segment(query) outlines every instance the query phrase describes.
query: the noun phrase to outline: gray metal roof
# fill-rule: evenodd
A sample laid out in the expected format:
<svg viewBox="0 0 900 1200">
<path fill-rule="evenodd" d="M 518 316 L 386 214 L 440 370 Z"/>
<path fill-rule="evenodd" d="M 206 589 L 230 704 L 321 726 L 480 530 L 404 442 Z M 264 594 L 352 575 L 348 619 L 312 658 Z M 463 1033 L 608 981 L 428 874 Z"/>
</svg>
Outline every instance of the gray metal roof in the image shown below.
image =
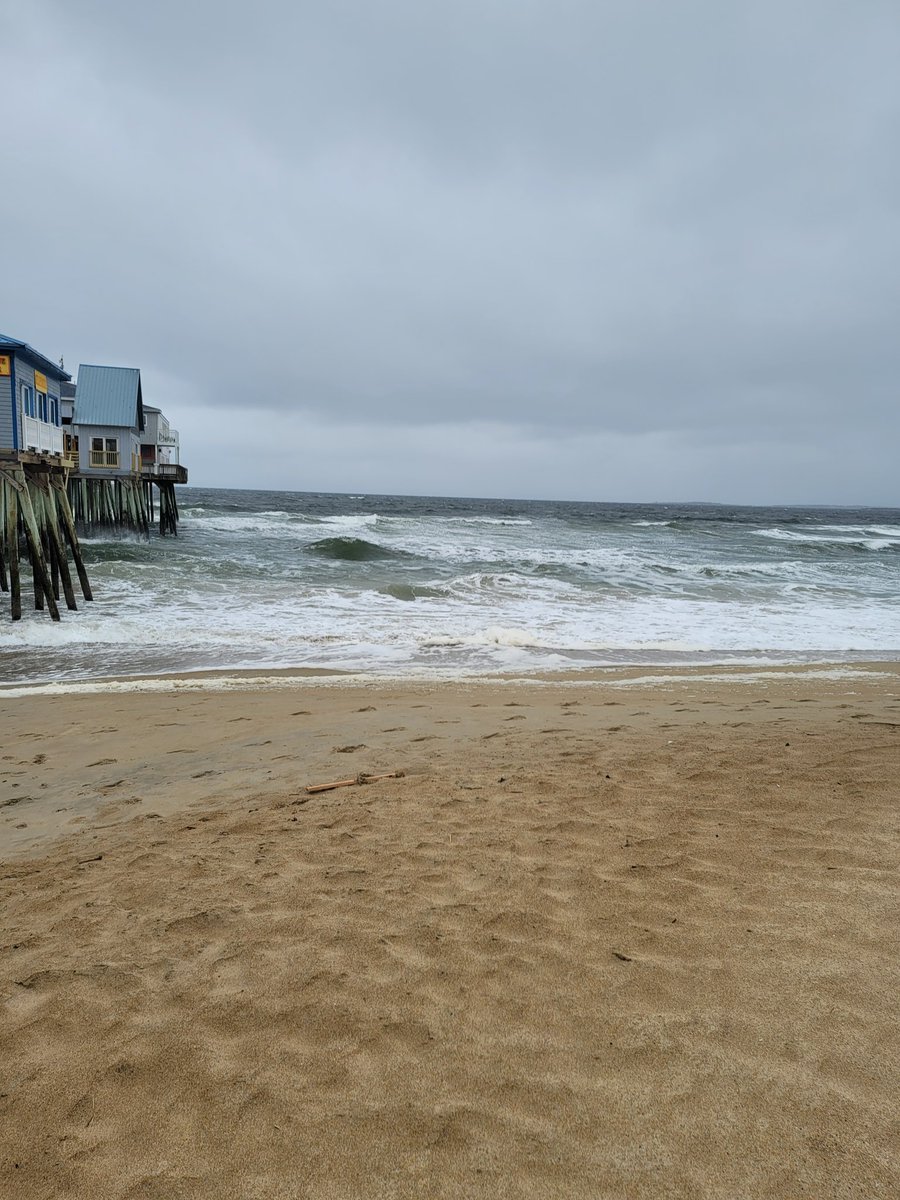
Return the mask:
<svg viewBox="0 0 900 1200">
<path fill-rule="evenodd" d="M 82 364 L 78 368 L 74 416 L 74 424 L 85 425 L 118 426 L 142 430 L 144 426 L 140 372 L 137 368 L 114 367 Z"/>
</svg>

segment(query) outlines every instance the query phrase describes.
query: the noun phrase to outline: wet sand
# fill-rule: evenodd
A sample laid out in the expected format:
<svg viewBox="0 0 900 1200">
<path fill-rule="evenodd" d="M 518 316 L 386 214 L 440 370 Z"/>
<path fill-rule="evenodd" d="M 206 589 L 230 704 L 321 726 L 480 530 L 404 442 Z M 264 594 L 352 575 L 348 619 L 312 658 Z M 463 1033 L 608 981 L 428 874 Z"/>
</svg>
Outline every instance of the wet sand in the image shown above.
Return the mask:
<svg viewBox="0 0 900 1200">
<path fill-rule="evenodd" d="M 900 807 L 900 671 L 890 665 L 841 673 L 685 673 L 654 683 L 626 674 L 582 681 L 354 686 L 285 680 L 276 690 L 205 691 L 201 680 L 168 691 L 0 697 L 0 1195 L 13 1197 L 629 1197 L 886 1197 L 900 1194 L 900 970 L 898 962 Z M 304 785 L 398 769 L 405 777 L 309 795 Z"/>
</svg>

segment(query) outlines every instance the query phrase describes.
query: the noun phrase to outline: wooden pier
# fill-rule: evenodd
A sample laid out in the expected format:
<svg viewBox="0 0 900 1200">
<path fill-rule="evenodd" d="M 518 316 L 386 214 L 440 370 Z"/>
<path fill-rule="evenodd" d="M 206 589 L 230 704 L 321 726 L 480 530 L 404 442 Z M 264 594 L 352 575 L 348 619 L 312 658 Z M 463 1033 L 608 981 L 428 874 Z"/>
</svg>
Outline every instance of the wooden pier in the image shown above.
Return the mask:
<svg viewBox="0 0 900 1200">
<path fill-rule="evenodd" d="M 48 612 L 54 622 L 60 619 L 59 603 L 64 598 L 68 610 L 77 610 L 75 590 L 69 565 L 70 554 L 84 601 L 93 599 L 66 490 L 65 470 L 35 456 L 34 461 L 27 461 L 29 456 L 20 454 L 14 459 L 0 459 L 0 591 L 10 595 L 10 613 L 14 622 L 22 617 L 22 563 L 27 561 L 31 574 L 35 610 Z"/>
<path fill-rule="evenodd" d="M 141 475 L 142 486 L 146 489 L 146 504 L 150 514 L 150 522 L 154 520 L 153 488 L 156 487 L 158 494 L 159 535 L 165 536 L 169 534 L 177 537 L 179 514 L 175 491 L 176 484 L 186 484 L 188 479 L 187 468 L 179 464 L 158 463 L 142 467 Z"/>
<path fill-rule="evenodd" d="M 73 611 L 77 606 L 70 557 L 85 601 L 93 598 L 77 537 L 106 531 L 118 536 L 149 537 L 154 519 L 154 487 L 156 491 L 160 536 L 177 536 L 179 515 L 174 486 L 187 483 L 187 469 L 179 464 L 179 435 L 158 407 L 144 406 L 139 368 L 81 364 L 76 385 L 60 360 L 58 364 L 21 340 L 0 334 L 0 592 L 9 594 L 12 620 L 22 617 L 22 566 L 30 570 L 35 609 L 48 611 L 53 620 L 59 620 L 61 600 Z"/>
<path fill-rule="evenodd" d="M 86 536 L 101 530 L 110 530 L 148 536 L 150 516 L 145 501 L 145 493 L 139 480 L 130 478 L 88 478 L 82 475 L 71 475 L 68 482 L 68 499 L 78 529 Z"/>
<path fill-rule="evenodd" d="M 99 531 L 111 531 L 148 537 L 152 526 L 157 520 L 160 536 L 177 536 L 179 515 L 175 491 L 175 484 L 187 482 L 187 471 L 185 467 L 161 464 L 128 476 L 118 475 L 103 476 L 76 472 L 69 475 L 67 488 L 70 505 L 78 529 L 84 536 Z"/>
</svg>

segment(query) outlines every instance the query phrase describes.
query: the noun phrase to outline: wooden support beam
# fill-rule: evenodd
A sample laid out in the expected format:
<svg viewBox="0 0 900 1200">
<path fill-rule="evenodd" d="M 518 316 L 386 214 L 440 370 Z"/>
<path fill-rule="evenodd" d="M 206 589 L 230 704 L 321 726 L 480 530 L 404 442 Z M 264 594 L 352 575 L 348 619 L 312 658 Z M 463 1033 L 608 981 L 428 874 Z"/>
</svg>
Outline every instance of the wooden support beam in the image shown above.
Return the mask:
<svg viewBox="0 0 900 1200">
<path fill-rule="evenodd" d="M 23 519 L 26 537 L 32 564 L 34 583 L 35 607 L 43 610 L 45 600 L 52 619 L 59 622 L 60 617 L 43 554 L 40 533 L 31 501 L 24 470 L 20 467 L 13 475 L 13 485 L 17 493 L 19 510 Z"/>
<path fill-rule="evenodd" d="M 6 488 L 0 481 L 0 589 L 5 593 L 9 591 L 9 586 L 6 569 L 5 531 L 6 527 Z"/>
<path fill-rule="evenodd" d="M 60 580 L 68 609 L 76 612 L 77 607 L 63 539 L 60 530 L 55 498 L 60 493 L 52 488 L 48 477 L 40 487 L 41 498 L 45 513 L 48 538 L 50 544 L 53 563 Z M 56 591 L 57 600 L 60 594 Z"/>
<path fill-rule="evenodd" d="M 86 601 L 93 601 L 92 590 L 84 564 L 80 546 L 76 532 L 74 518 L 70 507 L 65 484 L 62 479 L 54 476 L 51 480 L 51 487 L 57 492 L 57 507 L 58 513 L 62 520 L 62 528 L 70 548 L 77 572 L 82 593 Z"/>
<path fill-rule="evenodd" d="M 20 620 L 22 615 L 20 581 L 18 534 L 18 505 L 16 492 L 11 483 L 4 474 L 0 471 L 0 483 L 5 494 L 5 525 L 6 543 L 9 566 L 11 617 L 13 621 Z"/>
</svg>

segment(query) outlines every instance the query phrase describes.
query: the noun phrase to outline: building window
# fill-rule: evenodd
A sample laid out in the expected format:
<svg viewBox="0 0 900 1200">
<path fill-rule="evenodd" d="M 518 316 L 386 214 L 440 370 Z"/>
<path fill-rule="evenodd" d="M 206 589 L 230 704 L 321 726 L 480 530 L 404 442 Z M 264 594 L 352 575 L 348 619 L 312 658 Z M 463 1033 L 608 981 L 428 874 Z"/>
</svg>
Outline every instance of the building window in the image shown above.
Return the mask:
<svg viewBox="0 0 900 1200">
<path fill-rule="evenodd" d="M 46 423 L 48 418 L 47 393 L 38 391 L 37 394 L 37 415 L 38 419 Z"/>
<path fill-rule="evenodd" d="M 90 466 L 104 468 L 119 468 L 119 447 L 117 438 L 91 437 Z"/>
<path fill-rule="evenodd" d="M 22 396 L 23 408 L 25 416 L 35 418 L 35 408 L 34 389 L 28 385 L 22 384 Z"/>
<path fill-rule="evenodd" d="M 57 427 L 60 424 L 59 419 L 59 401 L 57 397 L 51 395 L 49 398 L 49 419 L 50 423 Z"/>
</svg>

